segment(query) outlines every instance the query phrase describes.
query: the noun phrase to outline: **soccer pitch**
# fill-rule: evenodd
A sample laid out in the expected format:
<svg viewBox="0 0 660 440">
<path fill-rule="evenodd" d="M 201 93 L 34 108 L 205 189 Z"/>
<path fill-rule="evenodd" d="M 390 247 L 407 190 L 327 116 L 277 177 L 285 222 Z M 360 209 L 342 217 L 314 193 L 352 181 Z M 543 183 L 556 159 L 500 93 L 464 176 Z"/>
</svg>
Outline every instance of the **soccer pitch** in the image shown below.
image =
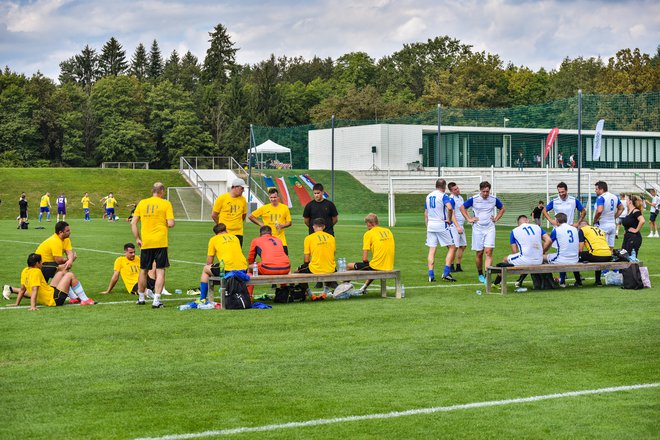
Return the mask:
<svg viewBox="0 0 660 440">
<path fill-rule="evenodd" d="M 658 298 L 660 239 L 645 239 L 639 258 L 649 266 L 655 288 L 629 292 L 615 287 L 594 288 L 592 274 L 587 272 L 586 288 L 536 292 L 516 293 L 501 295 L 478 295 L 473 253 L 468 249 L 456 284 L 426 282 L 425 230 L 422 226 L 394 227 L 397 248 L 396 267 L 402 270 L 407 296 L 401 300 L 380 298 L 377 286 L 366 296 L 343 301 L 308 302 L 274 306 L 269 310 L 177 310 L 175 306 L 191 299 L 187 295 L 167 297 L 165 310 L 136 306 L 120 280 L 111 295 L 102 295 L 112 274 L 112 264 L 125 242 L 133 242 L 128 223 L 70 220 L 72 243 L 79 256 L 73 268 L 89 296 L 102 303 L 91 307 L 69 306 L 37 310 L 0 308 L 1 397 L 0 438 L 198 438 L 478 438 L 657 438 L 660 407 L 660 302 Z M 212 223 L 180 222 L 170 232 L 170 268 L 165 286 L 171 291 L 197 287 Z M 54 223 L 42 223 L 47 229 L 16 230 L 14 221 L 2 220 L 0 240 L 6 250 L 0 257 L 0 282 L 16 285 L 27 255 L 52 232 Z M 357 212 L 350 218 L 341 215 L 336 229 L 338 256 L 358 261 L 364 227 Z M 294 267 L 301 263 L 306 228 L 297 214 L 287 234 Z M 508 228 L 499 228 L 495 261 L 509 253 Z M 258 228 L 246 223 L 246 247 Z M 652 383 L 648 388 L 601 389 Z M 437 268 L 445 253 L 439 251 Z"/>
</svg>

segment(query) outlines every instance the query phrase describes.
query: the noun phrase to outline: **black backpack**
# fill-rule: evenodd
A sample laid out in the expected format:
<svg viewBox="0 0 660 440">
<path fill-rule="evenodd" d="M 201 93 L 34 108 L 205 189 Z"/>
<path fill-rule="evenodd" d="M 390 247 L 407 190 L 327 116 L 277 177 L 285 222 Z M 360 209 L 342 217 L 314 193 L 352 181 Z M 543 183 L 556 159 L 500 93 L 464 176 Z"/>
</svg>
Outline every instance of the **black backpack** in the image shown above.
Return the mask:
<svg viewBox="0 0 660 440">
<path fill-rule="evenodd" d="M 629 289 L 636 290 L 643 289 L 644 286 L 640 270 L 638 264 L 631 264 L 630 266 L 620 271 L 622 272 L 623 278 L 623 282 L 622 289 Z"/>
<path fill-rule="evenodd" d="M 306 297 L 307 284 L 297 284 L 295 285 L 290 285 L 278 287 L 276 288 L 274 302 L 279 303 L 288 303 L 298 301 L 305 301 Z"/>
<path fill-rule="evenodd" d="M 551 273 L 544 273 L 540 274 L 531 274 L 533 285 L 534 290 L 550 290 L 559 288 L 558 284 Z"/>
<path fill-rule="evenodd" d="M 20 229 L 28 229 L 28 227 L 29 223 L 27 222 L 21 222 L 20 227 Z"/>
<path fill-rule="evenodd" d="M 247 309 L 251 308 L 251 302 L 247 287 L 246 282 L 238 277 L 232 276 L 226 280 L 224 299 L 224 305 L 225 309 Z"/>
</svg>

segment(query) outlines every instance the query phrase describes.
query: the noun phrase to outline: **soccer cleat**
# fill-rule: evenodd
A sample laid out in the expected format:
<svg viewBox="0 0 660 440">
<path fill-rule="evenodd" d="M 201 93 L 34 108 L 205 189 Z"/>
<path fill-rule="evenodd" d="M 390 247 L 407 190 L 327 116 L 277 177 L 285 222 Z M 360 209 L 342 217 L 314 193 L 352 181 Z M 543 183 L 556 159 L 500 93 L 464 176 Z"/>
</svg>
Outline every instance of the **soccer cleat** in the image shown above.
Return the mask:
<svg viewBox="0 0 660 440">
<path fill-rule="evenodd" d="M 655 237 L 654 233 L 652 231 L 647 237 L 647 238 L 651 238 Z"/>
<path fill-rule="evenodd" d="M 562 288 L 566 288 L 567 286 L 568 285 L 564 282 L 565 283 L 559 283 L 559 286 Z"/>
<path fill-rule="evenodd" d="M 445 281 L 453 282 L 455 282 L 458 281 L 449 274 L 441 278 Z"/>
<path fill-rule="evenodd" d="M 522 284 L 518 281 L 517 280 L 514 284 L 515 288 L 519 288 L 521 285 Z"/>
<path fill-rule="evenodd" d="M 573 285 L 573 287 L 583 287 L 583 284 L 580 282 L 575 282 Z"/>
<path fill-rule="evenodd" d="M 12 292 L 11 287 L 8 285 L 4 285 L 2 294 L 4 299 L 6 300 L 10 300 L 10 296 Z"/>
<path fill-rule="evenodd" d="M 463 272 L 463 269 L 459 266 L 458 268 L 457 266 L 455 270 L 452 270 L 452 272 Z"/>
<path fill-rule="evenodd" d="M 161 293 L 162 295 L 166 295 L 167 296 L 172 295 L 172 293 L 168 291 L 166 290 L 168 289 L 163 288 Z"/>
<path fill-rule="evenodd" d="M 139 299 L 137 302 L 136 300 L 136 305 L 144 305 L 147 303 L 144 300 L 140 301 Z"/>
<path fill-rule="evenodd" d="M 69 301 L 70 304 L 76 304 L 80 303 L 80 299 L 76 298 L 70 298 Z"/>
<path fill-rule="evenodd" d="M 600 281 L 596 281 L 595 284 L 595 286 L 602 286 L 602 282 Z"/>
<path fill-rule="evenodd" d="M 163 303 L 161 302 L 157 303 L 152 304 L 152 309 L 164 308 L 165 307 Z"/>
<path fill-rule="evenodd" d="M 199 296 L 201 293 L 202 292 L 198 289 L 191 289 L 187 290 L 186 294 L 192 296 Z"/>
<path fill-rule="evenodd" d="M 89 305 L 93 305 L 97 304 L 97 302 L 90 298 L 87 299 L 82 301 L 81 300 L 80 305 L 83 306 Z"/>
<path fill-rule="evenodd" d="M 480 283 L 486 283 L 486 277 L 482 274 L 480 274 L 478 278 Z"/>
<path fill-rule="evenodd" d="M 152 290 L 148 289 L 146 289 L 146 296 L 148 299 L 152 299 L 154 298 L 154 294 Z"/>
<path fill-rule="evenodd" d="M 430 282 L 434 282 L 436 281 L 434 277 L 429 277 L 428 281 Z"/>
</svg>

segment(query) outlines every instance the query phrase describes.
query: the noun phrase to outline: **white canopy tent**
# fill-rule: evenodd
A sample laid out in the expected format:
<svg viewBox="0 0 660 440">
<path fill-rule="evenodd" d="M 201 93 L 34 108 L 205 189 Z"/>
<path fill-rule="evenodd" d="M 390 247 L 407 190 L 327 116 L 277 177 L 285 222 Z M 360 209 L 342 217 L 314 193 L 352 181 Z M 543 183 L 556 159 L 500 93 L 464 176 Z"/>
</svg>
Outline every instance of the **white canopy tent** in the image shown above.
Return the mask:
<svg viewBox="0 0 660 440">
<path fill-rule="evenodd" d="M 269 139 L 268 140 L 259 145 L 248 150 L 248 156 L 253 154 L 258 158 L 260 163 L 263 164 L 264 163 L 263 158 L 264 154 L 274 154 L 277 161 L 277 154 L 288 154 L 289 158 L 289 165 L 292 165 L 291 149 L 278 144 L 273 141 Z"/>
</svg>

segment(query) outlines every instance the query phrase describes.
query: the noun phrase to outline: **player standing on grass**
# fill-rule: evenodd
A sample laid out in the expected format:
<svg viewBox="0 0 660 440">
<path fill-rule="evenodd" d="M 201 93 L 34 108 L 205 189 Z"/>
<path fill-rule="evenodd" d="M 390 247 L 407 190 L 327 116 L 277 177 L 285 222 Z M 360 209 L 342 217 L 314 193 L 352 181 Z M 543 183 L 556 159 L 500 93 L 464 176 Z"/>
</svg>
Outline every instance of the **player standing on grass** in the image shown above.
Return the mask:
<svg viewBox="0 0 660 440">
<path fill-rule="evenodd" d="M 445 194 L 446 186 L 446 181 L 443 179 L 437 179 L 435 186 L 436 189 L 426 196 L 425 205 L 424 217 L 427 230 L 426 244 L 429 248 L 427 260 L 428 268 L 428 282 L 435 282 L 434 264 L 436 249 L 438 245 L 443 246 L 448 248 L 443 271 L 442 279 L 446 281 L 453 282 L 457 281 L 450 274 L 450 267 L 453 261 L 456 250 L 453 234 L 457 232 L 455 229 L 459 227 L 454 217 L 455 201 Z M 451 228 L 452 224 L 456 227 Z"/>
<path fill-rule="evenodd" d="M 56 199 L 57 207 L 57 220 L 59 223 L 60 219 L 60 215 L 62 215 L 62 221 L 66 221 L 66 206 L 67 200 L 65 194 L 62 192 L 58 198 Z"/>
<path fill-rule="evenodd" d="M 607 183 L 603 181 L 599 181 L 595 183 L 595 191 L 597 195 L 596 206 L 596 210 L 593 221 L 594 226 L 596 226 L 605 233 L 607 242 L 611 251 L 614 247 L 616 231 L 616 220 L 624 209 L 623 205 L 617 196 L 609 192 Z"/>
<path fill-rule="evenodd" d="M 18 227 L 16 228 L 20 229 L 22 224 L 27 222 L 28 218 L 28 203 L 26 199 L 26 194 L 22 192 L 18 205 L 19 203 L 19 208 Z"/>
<path fill-rule="evenodd" d="M 554 220 L 549 214 L 549 212 L 554 210 L 555 214 L 564 213 L 567 217 L 567 224 L 577 228 L 578 223 L 585 218 L 587 211 L 577 198 L 568 195 L 567 184 L 563 182 L 561 182 L 557 185 L 558 197 L 550 200 L 542 211 L 543 216 L 554 226 L 558 226 L 555 216 Z M 576 208 L 580 216 L 578 220 L 573 222 Z"/>
<path fill-rule="evenodd" d="M 115 206 L 117 202 L 113 195 L 113 193 L 109 193 L 109 195 L 100 201 L 104 202 L 105 207 L 105 211 L 108 221 L 111 222 L 115 221 Z"/>
<path fill-rule="evenodd" d="M 291 226 L 292 222 L 289 207 L 281 203 L 278 190 L 274 188 L 268 189 L 270 204 L 265 204 L 256 210 L 248 217 L 251 222 L 261 227 L 265 226 L 269 226 L 273 237 L 277 237 L 281 240 L 285 254 L 288 255 L 288 249 L 286 237 L 284 229 Z M 261 216 L 261 222 L 259 219 Z"/>
<path fill-rule="evenodd" d="M 658 229 L 656 221 L 658 214 L 660 211 L 660 197 L 657 193 L 655 189 L 650 189 L 649 192 L 651 194 L 652 198 L 650 202 L 650 216 L 649 220 L 650 226 L 650 232 L 647 238 L 656 238 L 660 237 L 658 233 Z"/>
<path fill-rule="evenodd" d="M 41 222 L 43 214 L 46 213 L 47 217 L 46 219 L 49 223 L 50 221 L 50 210 L 51 206 L 50 199 L 49 195 L 50 196 L 49 192 L 47 192 L 41 197 L 40 204 L 40 210 L 38 218 L 38 221 Z"/>
<path fill-rule="evenodd" d="M 165 281 L 165 269 L 169 267 L 168 250 L 168 228 L 173 228 L 175 224 L 172 205 L 169 201 L 164 200 L 165 188 L 161 182 L 155 182 L 152 188 L 152 196 L 139 202 L 136 208 L 131 225 L 131 229 L 137 244 L 141 249 L 140 272 L 138 282 L 138 300 L 136 304 L 145 305 L 145 293 L 147 286 L 147 276 L 155 261 L 156 264 L 156 277 L 153 303 L 152 308 L 164 308 L 161 298 Z M 139 231 L 138 223 L 141 223 Z"/>
<path fill-rule="evenodd" d="M 87 192 L 85 192 L 83 197 L 81 200 L 82 207 L 84 212 L 84 220 L 87 221 L 91 221 L 91 219 L 89 213 L 89 206 L 90 204 L 94 205 L 91 201 L 89 197 Z"/>
<path fill-rule="evenodd" d="M 230 191 L 217 197 L 214 203 L 212 210 L 211 217 L 216 224 L 221 223 L 225 224 L 228 233 L 237 237 L 242 248 L 243 242 L 244 226 L 244 222 L 247 215 L 247 202 L 243 194 L 245 185 L 245 181 L 240 178 L 232 180 Z"/>
<path fill-rule="evenodd" d="M 488 181 L 480 182 L 480 193 L 469 198 L 459 209 L 466 220 L 473 225 L 472 234 L 472 250 L 476 251 L 475 263 L 478 271 L 480 282 L 485 283 L 486 279 L 483 273 L 484 269 L 492 265 L 493 255 L 493 251 L 495 244 L 496 229 L 495 224 L 503 215 L 505 211 L 505 207 L 499 199 L 490 195 L 491 185 Z M 469 207 L 473 209 L 474 217 L 470 216 L 468 212 Z M 483 259 L 484 249 L 486 254 L 485 265 L 483 267 Z M 499 210 L 495 216 L 495 209 Z"/>
<path fill-rule="evenodd" d="M 461 272 L 463 271 L 461 266 L 463 253 L 467 246 L 466 236 L 464 228 L 465 219 L 459 209 L 463 205 L 464 200 L 460 192 L 459 186 L 454 182 L 450 182 L 447 187 L 451 193 L 450 196 L 454 202 L 454 213 L 456 224 L 453 223 L 451 227 L 455 229 L 452 233 L 456 250 L 454 261 L 451 265 L 451 272 Z"/>
</svg>

